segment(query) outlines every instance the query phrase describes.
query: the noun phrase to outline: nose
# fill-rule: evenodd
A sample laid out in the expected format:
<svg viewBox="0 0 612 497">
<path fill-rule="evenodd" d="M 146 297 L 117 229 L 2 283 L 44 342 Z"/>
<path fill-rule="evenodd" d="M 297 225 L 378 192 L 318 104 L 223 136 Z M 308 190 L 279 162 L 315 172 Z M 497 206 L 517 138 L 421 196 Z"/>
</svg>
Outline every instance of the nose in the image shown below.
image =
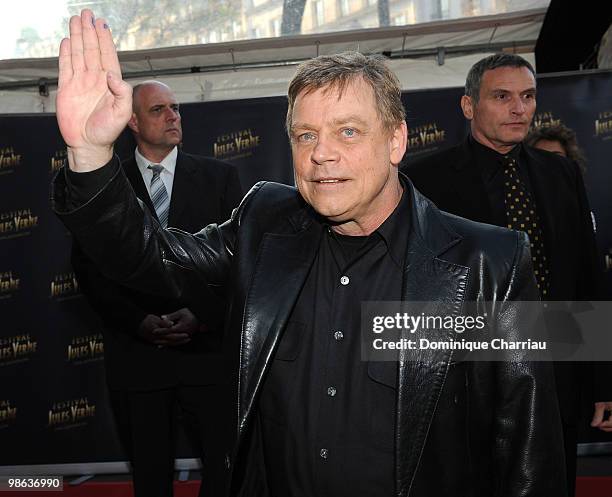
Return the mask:
<svg viewBox="0 0 612 497">
<path fill-rule="evenodd" d="M 172 121 L 176 120 L 180 118 L 180 115 L 178 111 L 172 108 L 168 107 L 165 112 L 167 121 Z"/>
<path fill-rule="evenodd" d="M 516 115 L 521 115 L 525 113 L 525 104 L 520 96 L 513 98 L 511 110 L 512 113 Z"/>
<path fill-rule="evenodd" d="M 312 151 L 311 159 L 316 164 L 321 165 L 327 163 L 334 162 L 339 159 L 339 154 L 332 139 L 319 135 L 317 142 Z"/>
</svg>

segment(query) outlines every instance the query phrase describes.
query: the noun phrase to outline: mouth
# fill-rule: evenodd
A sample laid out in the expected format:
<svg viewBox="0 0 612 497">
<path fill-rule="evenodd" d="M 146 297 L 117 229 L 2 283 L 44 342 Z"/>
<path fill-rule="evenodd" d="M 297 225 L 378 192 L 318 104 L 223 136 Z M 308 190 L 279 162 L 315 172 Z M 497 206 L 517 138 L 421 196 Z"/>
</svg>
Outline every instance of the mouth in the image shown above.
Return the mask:
<svg viewBox="0 0 612 497">
<path fill-rule="evenodd" d="M 341 183 L 347 181 L 346 179 L 338 178 L 323 178 L 319 179 L 311 180 L 315 183 L 322 184 L 336 184 Z"/>
</svg>

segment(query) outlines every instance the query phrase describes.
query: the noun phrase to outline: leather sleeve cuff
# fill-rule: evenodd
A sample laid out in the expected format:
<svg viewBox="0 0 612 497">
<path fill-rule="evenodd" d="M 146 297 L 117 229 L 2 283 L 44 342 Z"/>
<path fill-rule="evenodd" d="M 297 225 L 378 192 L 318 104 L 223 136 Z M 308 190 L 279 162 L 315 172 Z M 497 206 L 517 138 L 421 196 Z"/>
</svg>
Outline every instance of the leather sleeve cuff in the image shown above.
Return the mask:
<svg viewBox="0 0 612 497">
<path fill-rule="evenodd" d="M 115 155 L 106 165 L 94 171 L 80 173 L 72 171 L 66 166 L 59 170 L 52 182 L 51 199 L 53 209 L 58 213 L 66 213 L 75 210 L 84 205 L 97 195 L 114 178 L 121 167 L 119 158 Z"/>
</svg>

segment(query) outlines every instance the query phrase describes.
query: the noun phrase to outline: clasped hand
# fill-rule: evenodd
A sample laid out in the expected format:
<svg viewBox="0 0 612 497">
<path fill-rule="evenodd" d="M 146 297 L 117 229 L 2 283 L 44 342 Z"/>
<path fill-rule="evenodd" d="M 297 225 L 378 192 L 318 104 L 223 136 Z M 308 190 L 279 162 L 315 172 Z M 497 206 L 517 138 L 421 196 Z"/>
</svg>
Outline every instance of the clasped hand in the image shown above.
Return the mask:
<svg viewBox="0 0 612 497">
<path fill-rule="evenodd" d="M 201 330 L 200 322 L 188 308 L 182 308 L 172 313 L 160 316 L 149 314 L 144 318 L 139 327 L 138 334 L 146 341 L 154 344 L 160 347 L 168 346 L 172 347 L 186 344 L 190 342 L 193 334 Z"/>
</svg>

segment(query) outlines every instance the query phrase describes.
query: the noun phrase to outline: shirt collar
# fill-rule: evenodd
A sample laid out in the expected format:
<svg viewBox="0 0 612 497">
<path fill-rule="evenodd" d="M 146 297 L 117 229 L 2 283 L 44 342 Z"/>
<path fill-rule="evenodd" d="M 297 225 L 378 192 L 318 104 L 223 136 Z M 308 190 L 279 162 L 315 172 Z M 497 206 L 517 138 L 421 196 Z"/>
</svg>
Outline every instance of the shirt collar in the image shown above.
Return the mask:
<svg viewBox="0 0 612 497">
<path fill-rule="evenodd" d="M 399 179 L 403 189 L 402 197 L 394 210 L 380 226 L 373 232 L 369 235 L 367 244 L 371 241 L 373 237 L 379 237 L 384 242 L 391 257 L 394 262 L 399 268 L 403 268 L 404 262 L 405 251 L 407 244 L 408 234 L 410 231 L 410 190 L 406 182 L 404 175 L 400 172 Z M 341 235 L 333 233 L 331 226 L 327 220 L 317 214 L 316 218 L 326 230 L 338 237 Z"/>
<path fill-rule="evenodd" d="M 520 143 L 514 146 L 512 150 L 506 154 L 501 154 L 494 150 L 480 143 L 470 134 L 468 140 L 471 148 L 476 157 L 476 161 L 481 170 L 485 180 L 490 180 L 504 163 L 506 157 L 510 157 L 514 159 L 518 162 L 522 147 Z"/>
<path fill-rule="evenodd" d="M 166 156 L 159 164 L 163 166 L 166 171 L 168 171 L 172 175 L 174 175 L 178 153 L 178 149 L 176 145 Z M 141 154 L 137 146 L 134 153 L 136 162 L 141 174 L 143 174 L 148 171 L 148 166 L 155 163 L 150 161 Z"/>
<path fill-rule="evenodd" d="M 395 209 L 391 214 L 379 227 L 375 232 L 379 234 L 385 243 L 392 259 L 398 267 L 402 268 L 404 264 L 404 260 L 408 236 L 411 228 L 410 213 L 410 191 L 402 174 L 400 174 L 399 179 L 403 189 L 403 193 L 399 202 Z"/>
</svg>

